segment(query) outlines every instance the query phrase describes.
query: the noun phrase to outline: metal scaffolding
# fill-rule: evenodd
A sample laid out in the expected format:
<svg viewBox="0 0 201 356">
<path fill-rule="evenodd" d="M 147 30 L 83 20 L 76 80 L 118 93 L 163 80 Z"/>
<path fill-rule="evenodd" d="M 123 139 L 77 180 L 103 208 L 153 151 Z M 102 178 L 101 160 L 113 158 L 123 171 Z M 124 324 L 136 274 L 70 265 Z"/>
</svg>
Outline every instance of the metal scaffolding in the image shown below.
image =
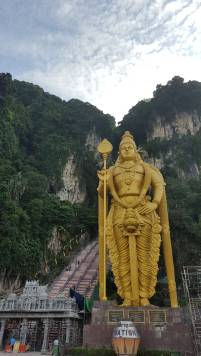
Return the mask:
<svg viewBox="0 0 201 356">
<path fill-rule="evenodd" d="M 196 354 L 197 356 L 201 356 L 201 266 L 184 266 L 183 269 L 182 276 L 185 294 L 187 299 L 189 303 L 189 309 L 191 317 L 192 323 L 195 342 L 195 346 Z"/>
</svg>

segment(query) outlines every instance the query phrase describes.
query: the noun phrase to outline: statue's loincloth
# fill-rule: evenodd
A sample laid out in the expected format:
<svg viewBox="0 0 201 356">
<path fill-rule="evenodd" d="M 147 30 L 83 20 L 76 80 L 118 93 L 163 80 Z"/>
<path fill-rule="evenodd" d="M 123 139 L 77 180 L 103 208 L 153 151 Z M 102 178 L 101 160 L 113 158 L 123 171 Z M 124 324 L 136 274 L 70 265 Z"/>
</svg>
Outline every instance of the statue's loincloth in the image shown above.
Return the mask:
<svg viewBox="0 0 201 356">
<path fill-rule="evenodd" d="M 146 205 L 146 198 L 144 198 L 140 205 L 133 209 L 128 210 L 117 203 L 113 203 L 107 219 L 107 244 L 113 272 L 119 295 L 124 299 L 128 299 L 131 294 L 131 281 L 130 270 L 132 262 L 129 257 L 129 242 L 126 219 L 130 218 L 131 224 L 135 225 L 134 231 L 137 233 L 135 235 L 136 241 L 138 268 L 139 294 L 141 298 L 150 298 L 154 295 L 157 279 L 158 265 L 158 261 L 160 253 L 160 247 L 161 239 L 160 234 L 161 230 L 160 219 L 155 211 L 146 215 L 141 215 L 139 212 L 141 206 Z M 139 198 L 134 196 L 132 200 Z M 123 201 L 128 200 L 127 196 Z"/>
</svg>

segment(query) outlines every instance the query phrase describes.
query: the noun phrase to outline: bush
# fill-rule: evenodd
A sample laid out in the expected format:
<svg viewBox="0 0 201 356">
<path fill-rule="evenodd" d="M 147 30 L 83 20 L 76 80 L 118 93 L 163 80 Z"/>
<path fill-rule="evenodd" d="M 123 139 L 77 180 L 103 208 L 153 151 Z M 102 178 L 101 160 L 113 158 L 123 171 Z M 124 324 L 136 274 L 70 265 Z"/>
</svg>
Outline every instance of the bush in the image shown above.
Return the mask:
<svg viewBox="0 0 201 356">
<path fill-rule="evenodd" d="M 75 355 L 80 356 L 114 356 L 116 355 L 112 349 L 106 348 L 90 348 L 78 347 L 74 347 L 76 348 L 72 348 L 67 351 L 66 351 L 65 355 L 71 356 Z M 138 356 L 178 356 L 181 354 L 176 352 L 166 351 L 148 350 L 146 351 L 141 350 L 138 352 Z"/>
<path fill-rule="evenodd" d="M 65 355 L 69 355 L 86 356 L 114 356 L 116 355 L 112 349 L 104 348 L 98 348 L 100 349 L 95 348 L 91 348 L 75 347 L 76 348 L 69 349 L 65 354 Z"/>
</svg>

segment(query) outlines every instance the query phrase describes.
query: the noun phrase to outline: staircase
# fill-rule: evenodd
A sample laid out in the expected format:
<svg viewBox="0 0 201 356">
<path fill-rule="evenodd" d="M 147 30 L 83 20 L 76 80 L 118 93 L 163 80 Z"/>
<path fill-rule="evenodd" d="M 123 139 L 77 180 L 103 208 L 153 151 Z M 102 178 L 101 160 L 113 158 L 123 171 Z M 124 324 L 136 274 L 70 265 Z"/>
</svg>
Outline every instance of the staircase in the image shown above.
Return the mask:
<svg viewBox="0 0 201 356">
<path fill-rule="evenodd" d="M 53 298 L 58 296 L 61 292 L 69 296 L 69 289 L 73 288 L 79 293 L 88 298 L 91 298 L 95 287 L 97 283 L 97 279 L 98 273 L 97 275 L 98 263 L 98 241 L 94 241 L 88 245 L 75 257 L 70 265 L 64 270 L 62 272 L 55 280 L 50 288 L 49 297 Z"/>
</svg>

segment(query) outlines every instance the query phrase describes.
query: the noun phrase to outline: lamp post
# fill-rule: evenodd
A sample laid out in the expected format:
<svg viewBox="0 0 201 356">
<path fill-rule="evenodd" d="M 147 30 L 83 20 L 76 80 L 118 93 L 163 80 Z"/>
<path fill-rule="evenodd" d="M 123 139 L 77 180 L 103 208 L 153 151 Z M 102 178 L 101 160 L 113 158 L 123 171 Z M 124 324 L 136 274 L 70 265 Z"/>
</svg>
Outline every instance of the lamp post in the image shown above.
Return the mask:
<svg viewBox="0 0 201 356">
<path fill-rule="evenodd" d="M 137 355 L 138 348 L 140 343 L 140 337 L 134 324 L 132 321 L 120 321 L 118 325 L 115 328 L 113 332 L 112 341 L 113 348 L 115 352 L 118 356 L 132 356 Z"/>
</svg>

